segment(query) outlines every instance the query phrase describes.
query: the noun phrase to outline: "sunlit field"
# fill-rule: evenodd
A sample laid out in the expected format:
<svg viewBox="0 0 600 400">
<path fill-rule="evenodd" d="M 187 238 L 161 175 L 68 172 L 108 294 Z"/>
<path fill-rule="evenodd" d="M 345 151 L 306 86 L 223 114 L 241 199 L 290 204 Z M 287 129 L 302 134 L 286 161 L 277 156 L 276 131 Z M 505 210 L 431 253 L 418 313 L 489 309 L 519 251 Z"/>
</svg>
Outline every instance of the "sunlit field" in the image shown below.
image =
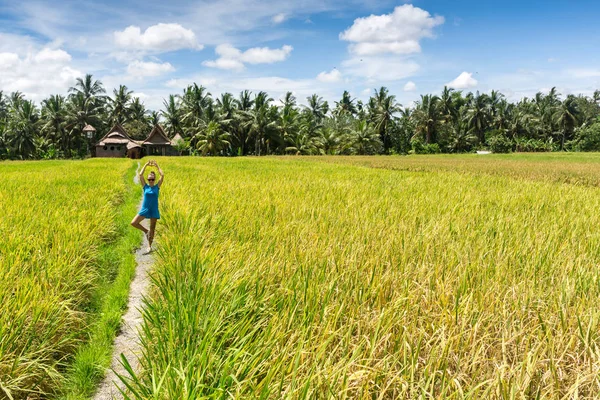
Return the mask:
<svg viewBox="0 0 600 400">
<path fill-rule="evenodd" d="M 105 261 L 106 253 L 100 253 L 100 246 L 111 241 L 117 233 L 115 218 L 116 210 L 123 199 L 127 185 L 123 178 L 133 165 L 129 160 L 98 160 L 81 161 L 29 162 L 12 162 L 0 163 L 0 208 L 2 215 L 0 222 L 0 398 L 31 399 L 52 397 L 68 386 L 66 372 L 76 353 L 97 321 L 89 319 L 94 307 L 98 306 L 98 287 L 106 280 L 112 279 L 116 266 Z"/>
<path fill-rule="evenodd" d="M 317 160 L 343 164 L 360 165 L 369 167 L 416 172 L 427 172 L 448 171 L 512 177 L 511 178 L 572 184 L 577 185 L 600 186 L 600 153 L 518 153 L 517 154 L 467 155 L 427 155 L 403 157 L 370 156 L 356 157 L 306 157 L 305 160 Z"/>
<path fill-rule="evenodd" d="M 480 158 L 465 156 L 330 158 L 164 158 L 159 161 L 167 174 L 161 197 L 161 215 L 153 287 L 144 316 L 142 370 L 129 381 L 131 399 L 256 398 L 447 398 L 451 399 L 596 398 L 600 392 L 599 305 L 600 204 L 598 155 L 559 156 L 535 155 Z"/>
</svg>

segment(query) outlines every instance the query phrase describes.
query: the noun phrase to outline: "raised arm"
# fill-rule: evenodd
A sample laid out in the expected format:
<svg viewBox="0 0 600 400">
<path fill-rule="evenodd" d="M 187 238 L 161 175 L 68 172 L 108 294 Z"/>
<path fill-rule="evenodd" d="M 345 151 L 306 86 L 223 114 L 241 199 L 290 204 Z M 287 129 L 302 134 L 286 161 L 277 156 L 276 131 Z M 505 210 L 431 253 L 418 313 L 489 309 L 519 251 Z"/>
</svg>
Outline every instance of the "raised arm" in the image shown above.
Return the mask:
<svg viewBox="0 0 600 400">
<path fill-rule="evenodd" d="M 139 180 L 140 184 L 144 187 L 146 184 L 146 182 L 144 178 L 144 173 L 146 168 L 149 164 L 149 162 L 147 162 L 142 168 L 139 174 Z"/>
<path fill-rule="evenodd" d="M 158 170 L 160 177 L 160 178 L 157 184 L 159 188 L 160 188 L 163 182 L 164 178 L 164 174 L 162 170 L 159 165 L 155 162 L 154 161 L 154 166 L 156 166 Z"/>
</svg>

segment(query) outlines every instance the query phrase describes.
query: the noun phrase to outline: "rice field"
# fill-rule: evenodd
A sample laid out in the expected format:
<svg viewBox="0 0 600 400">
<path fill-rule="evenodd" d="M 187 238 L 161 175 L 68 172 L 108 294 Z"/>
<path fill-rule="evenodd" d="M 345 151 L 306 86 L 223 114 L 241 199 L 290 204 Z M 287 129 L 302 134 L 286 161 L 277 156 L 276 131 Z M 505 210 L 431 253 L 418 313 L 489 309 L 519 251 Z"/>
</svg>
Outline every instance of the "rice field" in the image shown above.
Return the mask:
<svg viewBox="0 0 600 400">
<path fill-rule="evenodd" d="M 407 399 L 591 399 L 600 397 L 600 282 L 598 268 L 600 257 L 600 154 L 554 154 L 550 155 L 369 157 L 165 158 L 158 160 L 167 174 L 162 192 L 152 290 L 144 306 L 142 370 L 123 378 L 129 386 L 126 399 L 264 398 Z M 84 161 L 0 162 L 0 332 L 0 399 L 84 399 L 90 397 L 110 359 L 110 345 L 118 327 L 134 265 L 131 252 L 142 236 L 127 225 L 141 197 L 132 180 L 136 161 L 97 159 Z"/>
<path fill-rule="evenodd" d="M 120 260 L 111 260 L 102 248 L 120 234 L 116 218 L 120 205 L 127 196 L 125 177 L 130 175 L 132 161 L 118 160 L 89 160 L 85 161 L 21 162 L 0 162 L 0 208 L 2 215 L 0 222 L 0 398 L 19 399 L 54 398 L 69 386 L 68 369 L 97 322 L 97 310 L 101 305 L 99 288 L 106 289 L 105 283 L 113 279 Z M 121 313 L 116 317 L 117 327 Z"/>
<path fill-rule="evenodd" d="M 599 155 L 582 155 L 574 159 L 564 155 L 494 156 L 485 159 L 468 156 L 426 157 L 238 158 L 232 159 L 166 158 L 159 160 L 168 177 L 161 191 L 161 220 L 156 234 L 159 242 L 152 288 L 144 314 L 142 371 L 126 378 L 131 399 L 261 398 L 480 399 L 546 399 L 597 398 L 600 392 L 600 278 Z"/>
</svg>

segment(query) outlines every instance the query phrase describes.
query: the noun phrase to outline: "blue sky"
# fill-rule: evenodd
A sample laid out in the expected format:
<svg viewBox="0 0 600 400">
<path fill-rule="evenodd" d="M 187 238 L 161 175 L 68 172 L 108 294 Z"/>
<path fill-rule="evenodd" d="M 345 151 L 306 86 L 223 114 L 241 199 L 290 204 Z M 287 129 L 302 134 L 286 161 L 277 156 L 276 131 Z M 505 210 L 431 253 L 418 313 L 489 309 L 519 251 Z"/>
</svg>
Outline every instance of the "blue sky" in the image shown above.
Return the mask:
<svg viewBox="0 0 600 400">
<path fill-rule="evenodd" d="M 375 87 L 386 85 L 403 105 L 408 106 L 422 94 L 440 91 L 446 84 L 465 91 L 501 90 L 512 101 L 557 86 L 561 93 L 590 94 L 600 87 L 600 29 L 597 24 L 600 2 L 584 0 L 572 1 L 463 1 L 415 0 L 410 2 L 381 0 L 304 0 L 300 1 L 266 0 L 154 1 L 129 0 L 98 2 L 85 0 L 53 2 L 0 0 L 0 89 L 9 92 L 19 90 L 37 102 L 52 93 L 64 93 L 77 77 L 89 73 L 102 80 L 109 91 L 124 83 L 152 109 L 158 109 L 168 93 L 179 93 L 191 82 L 203 83 L 215 96 L 227 91 L 235 94 L 244 89 L 267 91 L 277 100 L 288 90 L 294 92 L 301 102 L 310 94 L 317 93 L 330 101 L 338 100 L 345 88 L 356 98 L 366 99 Z"/>
</svg>

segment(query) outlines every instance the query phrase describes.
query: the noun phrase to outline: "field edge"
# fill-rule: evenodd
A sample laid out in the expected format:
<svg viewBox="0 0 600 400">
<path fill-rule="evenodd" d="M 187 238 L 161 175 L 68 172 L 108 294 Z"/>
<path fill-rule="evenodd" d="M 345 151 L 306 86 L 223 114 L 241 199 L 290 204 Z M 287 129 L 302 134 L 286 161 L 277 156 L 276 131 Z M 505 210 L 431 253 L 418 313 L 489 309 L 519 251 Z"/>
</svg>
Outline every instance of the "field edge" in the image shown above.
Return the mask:
<svg viewBox="0 0 600 400">
<path fill-rule="evenodd" d="M 135 249 L 141 245 L 142 237 L 138 231 L 130 228 L 130 222 L 139 202 L 141 191 L 138 185 L 132 185 L 132 181 L 137 165 L 132 165 L 123 176 L 124 184 L 124 191 L 122 199 L 115 209 L 116 213 L 115 217 L 116 233 L 115 237 L 100 248 L 99 261 L 99 270 L 104 272 L 101 283 L 95 294 L 95 311 L 90 315 L 91 327 L 87 340 L 80 346 L 67 370 L 65 386 L 56 398 L 63 400 L 79 400 L 88 399 L 95 393 L 97 386 L 104 377 L 106 369 L 110 367 L 114 340 L 120 329 L 122 316 L 127 308 L 130 285 L 136 271 Z M 114 279 L 109 279 L 112 274 Z"/>
</svg>

